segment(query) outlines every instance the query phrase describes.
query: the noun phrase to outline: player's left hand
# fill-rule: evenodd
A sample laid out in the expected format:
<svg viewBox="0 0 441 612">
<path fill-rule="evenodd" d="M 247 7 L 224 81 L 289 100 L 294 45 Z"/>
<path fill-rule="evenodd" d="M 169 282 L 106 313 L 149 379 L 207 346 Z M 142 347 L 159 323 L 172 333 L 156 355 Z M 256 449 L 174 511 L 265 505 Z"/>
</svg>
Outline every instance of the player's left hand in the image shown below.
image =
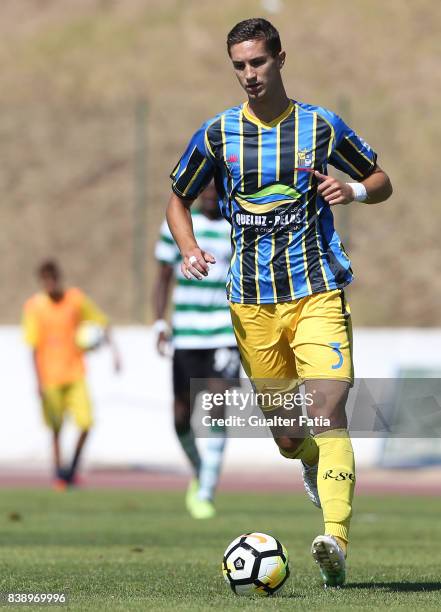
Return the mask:
<svg viewBox="0 0 441 612">
<path fill-rule="evenodd" d="M 347 183 L 340 181 L 333 177 L 326 175 L 324 175 L 317 171 L 314 171 L 314 175 L 320 182 L 320 183 L 317 189 L 318 193 L 322 196 L 329 205 L 332 206 L 339 204 L 345 205 L 351 203 L 354 199 L 354 194 L 352 188 Z"/>
</svg>

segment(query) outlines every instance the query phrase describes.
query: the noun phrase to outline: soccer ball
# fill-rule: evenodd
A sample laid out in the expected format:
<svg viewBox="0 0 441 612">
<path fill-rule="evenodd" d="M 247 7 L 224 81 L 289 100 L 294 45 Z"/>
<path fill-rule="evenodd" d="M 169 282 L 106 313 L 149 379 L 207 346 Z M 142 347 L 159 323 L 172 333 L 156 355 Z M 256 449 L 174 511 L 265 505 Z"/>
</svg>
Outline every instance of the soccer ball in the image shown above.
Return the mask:
<svg viewBox="0 0 441 612">
<path fill-rule="evenodd" d="M 101 346 L 105 339 L 104 331 L 100 326 L 87 322 L 82 322 L 76 331 L 75 340 L 77 347 L 83 351 L 91 351 Z"/>
<path fill-rule="evenodd" d="M 222 566 L 224 578 L 236 595 L 251 595 L 256 594 L 264 596 L 271 596 L 280 590 L 290 575 L 287 550 L 276 538 L 263 533 L 255 532 L 241 535 L 230 543 L 224 554 Z"/>
</svg>

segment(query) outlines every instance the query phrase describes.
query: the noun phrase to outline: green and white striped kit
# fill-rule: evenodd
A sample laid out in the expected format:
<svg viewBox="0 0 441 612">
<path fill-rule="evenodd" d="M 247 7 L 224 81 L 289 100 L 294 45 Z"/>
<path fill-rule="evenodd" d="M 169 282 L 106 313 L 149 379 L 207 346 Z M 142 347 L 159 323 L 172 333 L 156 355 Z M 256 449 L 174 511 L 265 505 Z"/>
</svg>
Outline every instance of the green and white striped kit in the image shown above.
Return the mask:
<svg viewBox="0 0 441 612">
<path fill-rule="evenodd" d="M 159 240 L 156 245 L 155 256 L 158 261 L 174 266 L 176 283 L 173 293 L 173 314 L 172 319 L 174 347 L 178 349 L 208 349 L 232 346 L 236 346 L 225 289 L 231 255 L 230 226 L 224 219 L 211 220 L 197 211 L 192 212 L 193 227 L 196 240 L 200 248 L 214 254 L 217 263 L 210 265 L 209 275 L 200 281 L 185 279 L 180 270 L 181 255 L 165 221 L 161 227 Z"/>
</svg>

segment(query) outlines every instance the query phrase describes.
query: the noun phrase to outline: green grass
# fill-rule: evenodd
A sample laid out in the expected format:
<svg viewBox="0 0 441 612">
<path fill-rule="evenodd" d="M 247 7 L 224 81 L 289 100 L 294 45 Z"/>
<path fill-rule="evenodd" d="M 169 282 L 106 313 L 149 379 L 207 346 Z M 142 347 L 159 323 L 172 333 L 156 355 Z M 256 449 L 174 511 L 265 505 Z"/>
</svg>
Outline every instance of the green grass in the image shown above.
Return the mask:
<svg viewBox="0 0 441 612">
<path fill-rule="evenodd" d="M 169 492 L 77 491 L 60 494 L 42 490 L 2 490 L 0 494 L 0 591 L 53 592 L 66 590 L 69 594 L 69 609 L 74 610 L 246 610 L 347 610 L 364 608 L 381 610 L 440 609 L 441 585 L 438 550 L 441 537 L 441 500 L 433 498 L 375 497 L 358 497 L 352 533 L 347 587 L 337 591 L 324 591 L 309 554 L 310 542 L 321 530 L 320 513 L 302 496 L 221 493 L 218 501 L 219 517 L 212 521 L 196 523 L 184 513 L 182 494 Z M 221 577 L 220 564 L 223 551 L 230 541 L 242 532 L 252 530 L 268 532 L 279 538 L 289 550 L 292 576 L 279 596 L 269 600 L 240 598 L 230 592 Z"/>
</svg>

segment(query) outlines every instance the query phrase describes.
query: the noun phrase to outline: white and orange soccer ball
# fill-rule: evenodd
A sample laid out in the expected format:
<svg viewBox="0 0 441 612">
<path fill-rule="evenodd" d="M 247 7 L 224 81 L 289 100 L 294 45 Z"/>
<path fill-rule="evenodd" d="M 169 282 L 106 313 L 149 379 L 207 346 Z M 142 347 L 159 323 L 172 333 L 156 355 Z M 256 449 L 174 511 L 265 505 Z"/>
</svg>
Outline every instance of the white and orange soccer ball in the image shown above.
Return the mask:
<svg viewBox="0 0 441 612">
<path fill-rule="evenodd" d="M 224 553 L 222 568 L 225 581 L 229 584 L 234 593 L 238 595 L 252 595 L 271 596 L 280 590 L 290 575 L 288 555 L 286 548 L 275 538 L 263 533 L 255 532 L 242 535 L 233 540 Z"/>
<path fill-rule="evenodd" d="M 103 329 L 101 326 L 88 322 L 82 322 L 76 331 L 75 342 L 78 348 L 85 352 L 94 350 L 100 347 L 105 342 L 105 334 Z"/>
</svg>

